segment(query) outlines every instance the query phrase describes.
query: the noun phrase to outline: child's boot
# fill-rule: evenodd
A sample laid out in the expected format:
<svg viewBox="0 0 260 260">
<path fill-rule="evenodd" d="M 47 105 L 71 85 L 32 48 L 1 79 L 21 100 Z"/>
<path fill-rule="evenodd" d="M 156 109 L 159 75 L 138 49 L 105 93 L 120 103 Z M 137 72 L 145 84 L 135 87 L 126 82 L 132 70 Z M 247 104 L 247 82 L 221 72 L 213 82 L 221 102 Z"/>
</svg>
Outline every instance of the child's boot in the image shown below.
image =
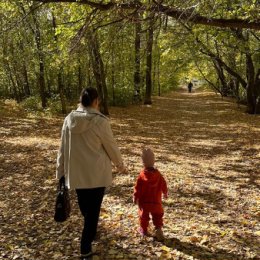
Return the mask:
<svg viewBox="0 0 260 260">
<path fill-rule="evenodd" d="M 161 228 L 159 228 L 155 230 L 155 238 L 159 241 L 163 241 L 164 239 L 164 237 L 163 232 Z"/>
<path fill-rule="evenodd" d="M 138 231 L 141 236 L 149 236 L 149 234 L 147 230 L 145 230 L 141 227 L 139 227 Z"/>
</svg>

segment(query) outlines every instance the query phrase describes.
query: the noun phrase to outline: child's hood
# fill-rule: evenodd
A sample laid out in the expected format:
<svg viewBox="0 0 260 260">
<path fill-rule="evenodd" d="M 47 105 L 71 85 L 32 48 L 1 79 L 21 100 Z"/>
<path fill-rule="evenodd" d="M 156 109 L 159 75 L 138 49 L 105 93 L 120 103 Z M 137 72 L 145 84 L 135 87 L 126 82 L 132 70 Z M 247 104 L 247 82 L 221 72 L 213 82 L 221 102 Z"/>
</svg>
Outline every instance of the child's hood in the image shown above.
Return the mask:
<svg viewBox="0 0 260 260">
<path fill-rule="evenodd" d="M 157 184 L 160 180 L 161 179 L 161 175 L 159 171 L 157 169 L 151 168 L 153 169 L 144 169 L 141 174 L 141 178 L 145 181 L 149 182 L 150 185 L 157 185 Z"/>
</svg>

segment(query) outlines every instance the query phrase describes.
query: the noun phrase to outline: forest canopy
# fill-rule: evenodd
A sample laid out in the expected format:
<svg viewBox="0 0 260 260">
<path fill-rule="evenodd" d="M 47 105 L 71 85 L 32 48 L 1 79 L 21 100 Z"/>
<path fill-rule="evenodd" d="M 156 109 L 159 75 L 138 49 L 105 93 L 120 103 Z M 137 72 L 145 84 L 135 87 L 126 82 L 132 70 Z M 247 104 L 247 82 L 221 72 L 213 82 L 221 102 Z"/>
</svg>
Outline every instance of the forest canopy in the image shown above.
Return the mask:
<svg viewBox="0 0 260 260">
<path fill-rule="evenodd" d="M 260 113 L 260 3 L 255 0 L 232 1 L 228 0 L 206 1 L 129 1 L 47 0 L 28 1 L 17 0 L 0 2 L 0 14 L 1 18 L 0 31 L 1 35 L 0 70 L 1 77 L 0 86 L 0 97 L 15 99 L 29 109 L 44 109 L 49 108 L 54 111 L 66 113 L 68 105 L 76 101 L 82 88 L 89 85 L 97 87 L 102 100 L 102 111 L 108 115 L 108 105 L 126 105 L 137 102 L 152 104 L 152 95 L 159 95 L 187 84 L 191 80 L 198 79 L 223 96 L 230 96 L 246 104 L 248 113 Z"/>
</svg>

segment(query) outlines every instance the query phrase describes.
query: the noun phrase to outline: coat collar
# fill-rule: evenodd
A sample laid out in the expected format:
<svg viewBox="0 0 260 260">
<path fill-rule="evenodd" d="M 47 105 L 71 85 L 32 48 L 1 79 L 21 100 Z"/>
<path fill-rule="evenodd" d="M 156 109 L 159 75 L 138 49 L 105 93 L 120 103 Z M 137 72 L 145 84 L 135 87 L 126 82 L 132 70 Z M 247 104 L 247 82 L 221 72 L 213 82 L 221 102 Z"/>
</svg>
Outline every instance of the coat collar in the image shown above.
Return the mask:
<svg viewBox="0 0 260 260">
<path fill-rule="evenodd" d="M 106 116 L 96 109 L 95 109 L 91 107 L 85 107 L 80 104 L 79 105 L 76 111 L 80 112 L 84 112 L 86 113 L 99 115 L 105 118 L 107 118 Z"/>
</svg>

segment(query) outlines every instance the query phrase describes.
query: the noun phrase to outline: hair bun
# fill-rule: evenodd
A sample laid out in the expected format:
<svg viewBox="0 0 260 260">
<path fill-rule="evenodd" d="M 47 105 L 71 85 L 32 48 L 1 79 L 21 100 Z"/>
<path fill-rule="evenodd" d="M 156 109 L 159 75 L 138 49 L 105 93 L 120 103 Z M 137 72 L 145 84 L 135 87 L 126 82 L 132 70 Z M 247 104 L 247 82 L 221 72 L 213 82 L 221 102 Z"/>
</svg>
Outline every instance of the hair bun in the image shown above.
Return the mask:
<svg viewBox="0 0 260 260">
<path fill-rule="evenodd" d="M 91 104 L 92 104 L 94 100 L 98 98 L 98 93 L 96 89 L 92 87 L 88 87 L 90 88 L 84 88 L 81 93 L 80 100 L 80 102 L 84 107 L 91 106 Z"/>
</svg>

